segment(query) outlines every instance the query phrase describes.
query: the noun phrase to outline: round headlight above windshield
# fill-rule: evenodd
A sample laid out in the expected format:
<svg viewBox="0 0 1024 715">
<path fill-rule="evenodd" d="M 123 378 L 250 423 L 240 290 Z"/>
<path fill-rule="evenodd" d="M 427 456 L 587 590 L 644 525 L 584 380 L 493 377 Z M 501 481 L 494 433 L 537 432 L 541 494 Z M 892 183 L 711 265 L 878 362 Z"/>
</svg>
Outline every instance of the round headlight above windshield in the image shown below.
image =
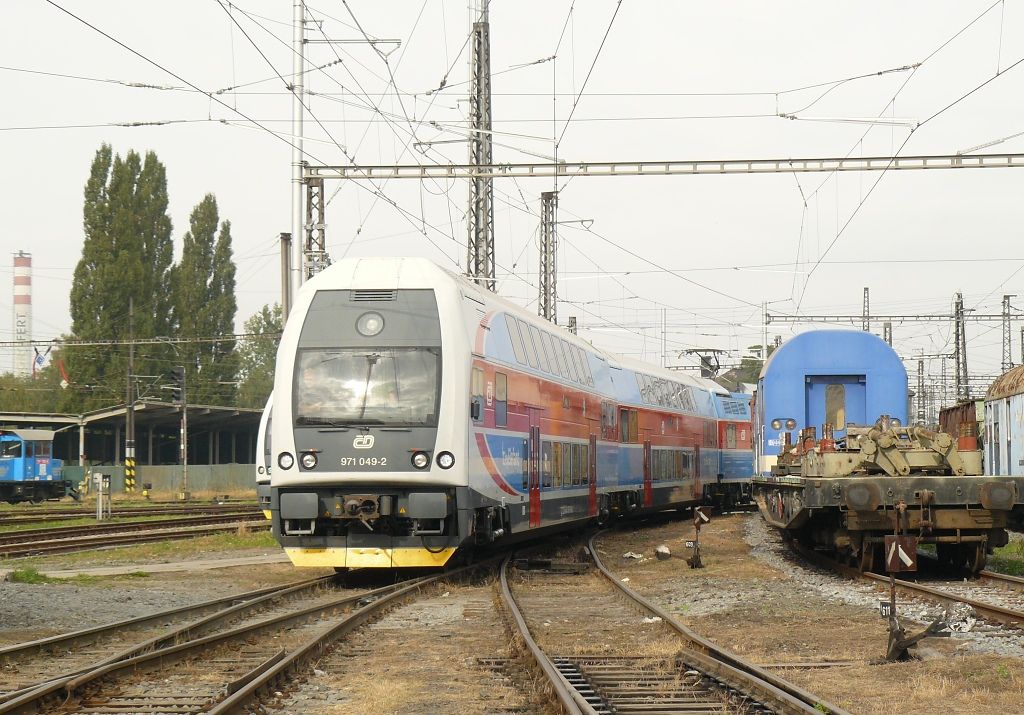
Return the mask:
<svg viewBox="0 0 1024 715">
<path fill-rule="evenodd" d="M 384 329 L 384 319 L 378 312 L 368 312 L 363 314 L 357 319 L 356 328 L 359 333 L 366 337 L 372 337 L 377 335 Z"/>
</svg>

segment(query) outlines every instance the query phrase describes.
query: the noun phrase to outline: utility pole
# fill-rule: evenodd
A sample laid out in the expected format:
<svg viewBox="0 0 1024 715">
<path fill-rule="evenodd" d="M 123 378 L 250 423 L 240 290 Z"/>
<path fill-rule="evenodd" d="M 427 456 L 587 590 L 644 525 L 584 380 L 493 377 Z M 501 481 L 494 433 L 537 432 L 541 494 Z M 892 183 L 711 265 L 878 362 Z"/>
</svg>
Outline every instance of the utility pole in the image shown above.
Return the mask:
<svg viewBox="0 0 1024 715">
<path fill-rule="evenodd" d="M 918 426 L 924 426 L 926 422 L 925 391 L 925 363 L 924 359 L 919 359 L 917 369 L 917 393 L 916 397 L 917 409 L 917 422 Z"/>
<path fill-rule="evenodd" d="M 768 303 L 763 301 L 762 306 L 763 323 L 762 328 L 761 361 L 763 366 L 767 360 L 768 354 L 767 350 L 768 334 L 768 325 L 769 321 L 768 310 Z"/>
<path fill-rule="evenodd" d="M 135 400 L 133 387 L 134 365 L 134 314 L 133 297 L 129 296 L 129 354 L 126 385 L 126 410 L 124 476 L 125 491 L 132 494 L 135 490 L 135 469 L 136 465 L 135 452 Z"/>
<path fill-rule="evenodd" d="M 968 381 L 965 328 L 964 311 L 962 293 L 958 292 L 955 298 L 954 312 L 955 356 L 955 376 L 956 400 L 969 399 L 970 393 Z"/>
<path fill-rule="evenodd" d="M 304 0 L 293 0 L 293 73 L 289 87 L 292 94 L 292 182 L 291 205 L 291 235 L 294 240 L 292 259 L 289 268 L 290 279 L 289 284 L 290 305 L 294 304 L 294 299 L 304 279 L 303 270 L 303 246 L 304 226 L 303 222 L 304 168 L 303 149 L 304 89 L 305 15 Z"/>
<path fill-rule="evenodd" d="M 863 291 L 862 324 L 862 330 L 866 332 L 870 331 L 870 319 L 869 296 L 869 288 L 864 286 Z"/>
<path fill-rule="evenodd" d="M 883 338 L 886 343 L 891 347 L 893 342 L 892 329 L 892 324 L 889 320 L 883 323 Z"/>
<path fill-rule="evenodd" d="M 1010 298 L 1017 296 L 1010 294 L 1003 295 L 1002 312 L 1003 317 L 1002 324 L 1002 371 L 1005 372 L 1013 368 L 1014 365 L 1012 357 L 1011 340 L 1010 305 Z"/>
<path fill-rule="evenodd" d="M 310 279 L 330 265 L 330 258 L 326 251 L 325 229 L 326 225 L 324 214 L 325 207 L 323 178 L 306 180 L 306 203 L 305 238 L 303 276 L 304 281 Z"/>
<path fill-rule="evenodd" d="M 282 320 L 286 321 L 289 314 L 292 303 L 292 278 L 291 267 L 292 235 L 289 233 L 280 233 L 279 237 L 280 243 L 281 273 L 281 292 Z"/>
<path fill-rule="evenodd" d="M 492 137 L 491 86 L 489 24 L 489 0 L 473 0 L 471 4 L 472 24 L 470 64 L 469 129 L 469 165 L 477 167 L 490 166 L 493 160 Z M 468 234 L 466 273 L 479 284 L 493 291 L 495 287 L 494 225 L 492 179 L 474 175 L 469 181 Z"/>
<path fill-rule="evenodd" d="M 541 317 L 553 323 L 557 323 L 557 243 L 556 228 L 557 192 L 553 191 L 541 193 L 540 258 L 540 269 L 538 313 Z"/>
</svg>

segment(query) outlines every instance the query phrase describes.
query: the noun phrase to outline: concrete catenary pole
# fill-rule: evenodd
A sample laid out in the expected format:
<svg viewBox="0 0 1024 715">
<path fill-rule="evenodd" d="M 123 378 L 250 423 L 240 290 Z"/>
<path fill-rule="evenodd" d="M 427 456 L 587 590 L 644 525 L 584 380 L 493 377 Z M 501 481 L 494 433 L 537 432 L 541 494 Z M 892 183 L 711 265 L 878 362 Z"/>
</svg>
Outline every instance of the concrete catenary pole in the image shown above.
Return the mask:
<svg viewBox="0 0 1024 715">
<path fill-rule="evenodd" d="M 292 259 L 289 271 L 291 277 L 289 290 L 292 304 L 304 278 L 303 255 L 304 218 L 303 205 L 304 191 L 303 172 L 304 70 L 305 32 L 305 11 L 304 0 L 293 0 L 293 74 L 290 87 L 292 94 L 292 183 L 291 206 L 291 234 L 293 238 Z"/>
</svg>

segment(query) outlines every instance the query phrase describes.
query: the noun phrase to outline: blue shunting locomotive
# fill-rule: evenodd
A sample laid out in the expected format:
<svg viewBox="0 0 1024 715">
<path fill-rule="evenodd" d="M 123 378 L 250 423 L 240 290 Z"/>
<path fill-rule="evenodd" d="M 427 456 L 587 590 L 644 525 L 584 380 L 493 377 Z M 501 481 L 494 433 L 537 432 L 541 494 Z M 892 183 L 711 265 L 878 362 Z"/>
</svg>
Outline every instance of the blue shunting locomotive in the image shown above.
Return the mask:
<svg viewBox="0 0 1024 715">
<path fill-rule="evenodd" d="M 0 430 L 0 499 L 12 504 L 24 501 L 40 502 L 64 497 L 69 491 L 70 483 L 63 479 L 63 461 L 52 457 L 53 438 L 54 434 L 51 430 L 29 429 Z"/>
</svg>

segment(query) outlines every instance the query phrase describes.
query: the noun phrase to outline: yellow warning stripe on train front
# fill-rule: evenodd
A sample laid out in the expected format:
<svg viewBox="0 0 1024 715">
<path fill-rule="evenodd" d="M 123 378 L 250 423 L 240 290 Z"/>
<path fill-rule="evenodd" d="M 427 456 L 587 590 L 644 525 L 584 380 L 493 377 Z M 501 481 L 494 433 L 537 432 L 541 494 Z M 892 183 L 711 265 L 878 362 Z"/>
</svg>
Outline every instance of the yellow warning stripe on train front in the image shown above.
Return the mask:
<svg viewBox="0 0 1024 715">
<path fill-rule="evenodd" d="M 366 547 L 340 548 L 341 547 L 319 548 L 286 547 L 285 551 L 294 565 L 300 567 L 343 568 L 398 568 L 421 567 L 442 567 L 456 551 L 454 547 L 434 552 L 424 548 L 408 547 L 390 549 Z"/>
</svg>

